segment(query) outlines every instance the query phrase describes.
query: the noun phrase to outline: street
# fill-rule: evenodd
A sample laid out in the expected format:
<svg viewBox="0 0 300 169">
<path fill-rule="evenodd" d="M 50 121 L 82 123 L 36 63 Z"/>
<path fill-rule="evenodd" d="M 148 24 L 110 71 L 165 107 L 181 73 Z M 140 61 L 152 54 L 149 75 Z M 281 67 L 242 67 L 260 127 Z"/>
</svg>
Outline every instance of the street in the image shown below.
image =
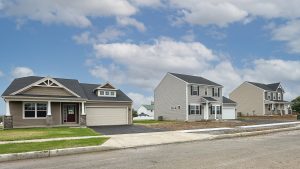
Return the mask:
<svg viewBox="0 0 300 169">
<path fill-rule="evenodd" d="M 270 168 L 274 169 L 279 168 L 299 168 L 300 164 L 300 130 L 295 131 L 284 132 L 260 136 L 239 138 L 219 140 L 194 142 L 156 146 L 142 148 L 130 149 L 74 155 L 49 158 L 25 160 L 0 163 L 0 169 L 8 169 L 21 168 L 19 169 L 42 168 L 44 169 L 57 168 L 61 169 L 84 168 L 90 169 L 95 168 L 110 168 L 114 169 L 123 168 L 133 169 L 150 168 L 198 168 L 220 168 L 225 169 L 244 168 Z"/>
</svg>

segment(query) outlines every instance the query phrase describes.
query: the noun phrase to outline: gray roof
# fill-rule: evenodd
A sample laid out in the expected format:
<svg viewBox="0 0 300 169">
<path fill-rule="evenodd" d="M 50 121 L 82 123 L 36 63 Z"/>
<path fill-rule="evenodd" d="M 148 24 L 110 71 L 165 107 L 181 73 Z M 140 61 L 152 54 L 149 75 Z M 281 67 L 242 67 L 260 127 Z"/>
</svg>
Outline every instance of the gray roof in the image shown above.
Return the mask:
<svg viewBox="0 0 300 169">
<path fill-rule="evenodd" d="M 223 103 L 226 104 L 236 104 L 236 102 L 228 98 L 223 96 Z"/>
<path fill-rule="evenodd" d="M 176 76 L 176 77 L 181 79 L 188 83 L 203 84 L 207 85 L 222 86 L 222 85 L 216 83 L 204 78 L 199 76 L 195 76 L 182 74 L 174 73 L 169 73 L 172 75 Z"/>
<path fill-rule="evenodd" d="M 124 93 L 120 90 L 116 90 L 116 97 L 101 97 L 97 96 L 94 92 L 94 89 L 98 87 L 100 85 L 98 84 L 94 84 L 80 83 L 80 84 L 85 92 L 85 94 L 88 100 L 92 100 L 107 101 L 127 101 L 131 102 L 132 100 Z"/>
<path fill-rule="evenodd" d="M 79 83 L 79 81 L 75 79 L 74 79 L 52 78 L 55 80 L 60 83 L 73 92 L 80 96 L 80 98 L 91 100 L 112 101 L 132 101 L 129 97 L 120 90 L 117 90 L 117 96 L 115 97 L 99 97 L 94 93 L 94 89 L 98 87 L 100 85 L 98 84 L 87 84 Z M 12 93 L 17 91 L 44 78 L 44 77 L 33 76 L 30 76 L 26 77 L 18 78 L 12 81 L 12 82 L 2 95 L 3 96 L 8 96 Z M 20 95 L 25 96 L 34 96 L 36 97 L 37 95 L 29 95 L 19 94 L 16 96 Z M 73 97 L 62 97 L 65 98 L 75 98 Z M 41 97 L 41 95 L 38 95 L 38 97 Z M 49 97 L 54 97 L 52 96 L 46 96 Z"/>
<path fill-rule="evenodd" d="M 149 105 L 144 105 L 146 104 L 142 105 L 144 107 L 148 110 L 154 110 L 154 105 L 153 104 Z"/>
<path fill-rule="evenodd" d="M 205 100 L 210 101 L 217 101 L 217 100 L 211 97 L 203 97 Z"/>
<path fill-rule="evenodd" d="M 265 90 L 272 91 L 276 91 L 280 84 L 280 83 L 265 84 L 261 83 L 253 82 L 247 82 L 258 87 Z"/>
</svg>

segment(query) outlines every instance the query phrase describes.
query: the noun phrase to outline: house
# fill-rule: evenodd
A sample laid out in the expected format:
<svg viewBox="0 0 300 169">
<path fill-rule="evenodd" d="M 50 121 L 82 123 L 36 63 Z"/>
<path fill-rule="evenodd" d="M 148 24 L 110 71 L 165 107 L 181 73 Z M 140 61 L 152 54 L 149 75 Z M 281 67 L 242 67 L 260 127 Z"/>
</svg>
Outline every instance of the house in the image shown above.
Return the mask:
<svg viewBox="0 0 300 169">
<path fill-rule="evenodd" d="M 73 79 L 54 78 L 48 77 L 29 76 L 15 79 L 12 82 L 4 92 L 2 96 L 6 104 L 6 113 L 4 119 L 4 127 L 7 128 L 32 127 L 49 126 L 90 126 L 113 125 L 125 125 L 132 124 L 132 100 L 120 90 L 109 83 L 106 83 L 102 85 L 81 83 L 77 80 Z"/>
<path fill-rule="evenodd" d="M 291 113 L 290 107 L 290 103 L 284 100 L 284 90 L 280 83 L 265 84 L 261 83 L 251 82 L 246 81 L 239 86 L 230 93 L 230 99 L 234 100 L 237 104 L 237 110 L 240 114 L 245 116 L 252 115 L 271 115 L 278 114 L 282 115 Z"/>
<path fill-rule="evenodd" d="M 154 109 L 155 113 L 154 115 L 155 119 L 159 119 L 161 115 L 163 119 L 168 120 L 195 121 L 201 120 L 218 119 L 236 119 L 236 113 L 235 109 L 236 103 L 229 99 L 222 96 L 222 92 L 223 86 L 221 85 L 199 76 L 194 76 L 182 74 L 172 73 L 167 73 L 155 89 L 154 94 Z"/>
<path fill-rule="evenodd" d="M 137 119 L 153 119 L 154 117 L 154 104 L 152 101 L 150 105 L 148 105 L 144 104 L 140 106 L 138 110 L 137 111 L 138 116 Z"/>
</svg>

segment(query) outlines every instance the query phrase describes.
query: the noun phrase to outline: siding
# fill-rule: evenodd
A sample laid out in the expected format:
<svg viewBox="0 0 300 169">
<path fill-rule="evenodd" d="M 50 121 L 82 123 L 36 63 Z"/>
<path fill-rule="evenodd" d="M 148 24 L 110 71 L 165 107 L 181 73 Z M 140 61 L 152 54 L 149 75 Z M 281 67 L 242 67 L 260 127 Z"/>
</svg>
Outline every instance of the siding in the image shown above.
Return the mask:
<svg viewBox="0 0 300 169">
<path fill-rule="evenodd" d="M 131 106 L 132 108 L 132 103 L 124 102 L 125 103 L 121 102 L 87 102 L 86 104 L 85 102 L 85 107 L 90 106 L 106 106 L 110 107 L 108 106 L 115 107 L 128 107 L 128 124 L 132 124 L 132 113 Z"/>
<path fill-rule="evenodd" d="M 193 85 L 189 85 L 188 88 L 188 104 L 195 103 L 200 103 L 201 101 L 201 97 L 211 97 L 219 101 L 221 105 L 222 101 L 222 88 L 220 88 L 220 97 L 212 97 L 212 90 L 213 86 L 211 86 L 199 85 L 199 96 L 195 95 L 191 95 L 191 86 Z M 207 95 L 205 95 L 205 90 L 207 87 Z"/>
<path fill-rule="evenodd" d="M 73 96 L 73 95 L 64 89 L 62 88 L 45 87 L 34 87 L 30 89 L 23 92 L 22 93 L 22 94 L 35 95 L 41 95 L 58 96 Z"/>
<path fill-rule="evenodd" d="M 10 108 L 11 114 L 13 117 L 13 125 L 14 127 L 39 126 L 47 126 L 46 121 L 46 119 L 23 119 L 23 103 L 20 101 L 10 101 Z M 57 125 L 61 124 L 60 119 L 60 104 L 58 103 L 52 103 L 51 106 L 52 111 L 53 125 Z"/>
<path fill-rule="evenodd" d="M 154 118 L 158 120 L 158 116 L 163 116 L 164 119 L 169 120 L 186 120 L 186 83 L 183 81 L 173 76 L 174 75 L 167 74 L 162 80 L 155 90 L 154 93 Z M 171 109 L 171 107 L 176 107 L 176 109 Z M 177 106 L 180 106 L 180 109 L 177 108 Z"/>
<path fill-rule="evenodd" d="M 244 115 L 264 115 L 264 90 L 261 89 L 257 87 L 246 82 L 245 82 L 242 84 L 237 88 L 230 94 L 230 99 L 231 99 L 236 102 L 237 102 L 237 112 L 241 112 L 243 116 Z"/>
</svg>

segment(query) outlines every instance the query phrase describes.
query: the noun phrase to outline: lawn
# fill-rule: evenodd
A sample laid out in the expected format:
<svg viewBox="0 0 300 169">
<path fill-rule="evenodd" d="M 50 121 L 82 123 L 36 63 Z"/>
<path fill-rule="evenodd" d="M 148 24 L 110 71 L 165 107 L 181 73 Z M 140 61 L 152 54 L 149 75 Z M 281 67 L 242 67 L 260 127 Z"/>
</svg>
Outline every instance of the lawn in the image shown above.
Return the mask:
<svg viewBox="0 0 300 169">
<path fill-rule="evenodd" d="M 104 137 L 102 138 L 98 138 L 82 139 L 73 140 L 53 141 L 43 142 L 29 143 L 25 143 L 5 144 L 0 144 L 0 154 L 16 153 L 34 151 L 39 151 L 57 149 L 68 148 L 75 147 L 94 146 L 103 144 L 103 143 L 109 139 Z"/>
<path fill-rule="evenodd" d="M 62 127 L 58 127 L 56 128 L 36 128 L 18 129 L 0 130 L 0 141 L 4 141 L 23 140 L 42 139 L 51 138 L 70 137 L 89 136 L 95 136 L 100 135 L 93 130 L 89 128 L 80 128 Z"/>
</svg>

